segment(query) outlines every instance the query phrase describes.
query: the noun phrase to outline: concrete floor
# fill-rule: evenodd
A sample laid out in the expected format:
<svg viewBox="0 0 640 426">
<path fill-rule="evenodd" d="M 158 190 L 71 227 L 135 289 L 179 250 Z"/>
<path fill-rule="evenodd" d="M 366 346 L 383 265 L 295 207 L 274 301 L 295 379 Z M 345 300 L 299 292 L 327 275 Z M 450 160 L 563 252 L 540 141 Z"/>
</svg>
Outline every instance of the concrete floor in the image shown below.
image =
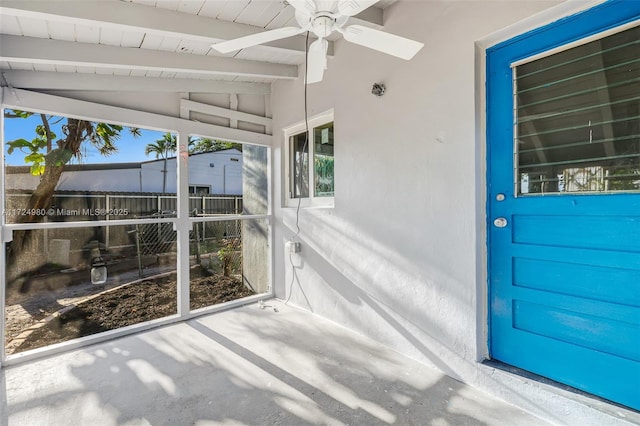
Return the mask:
<svg viewBox="0 0 640 426">
<path fill-rule="evenodd" d="M 302 425 L 306 424 L 349 425 L 526 425 L 547 424 L 539 419 L 441 374 L 434 370 L 326 320 L 275 301 L 267 301 L 278 308 L 261 309 L 256 304 L 141 333 L 41 360 L 3 369 L 0 374 L 1 425 L 20 425 Z"/>
</svg>

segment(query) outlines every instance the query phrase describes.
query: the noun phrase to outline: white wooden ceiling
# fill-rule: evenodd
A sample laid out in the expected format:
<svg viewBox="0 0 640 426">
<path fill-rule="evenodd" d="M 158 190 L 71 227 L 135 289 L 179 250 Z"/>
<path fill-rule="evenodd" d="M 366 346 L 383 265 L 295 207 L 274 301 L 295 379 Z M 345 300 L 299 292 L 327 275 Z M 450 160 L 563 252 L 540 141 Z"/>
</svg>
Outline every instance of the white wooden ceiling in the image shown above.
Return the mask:
<svg viewBox="0 0 640 426">
<path fill-rule="evenodd" d="M 36 89 L 133 90 L 160 90 L 180 92 L 267 93 L 270 83 L 279 79 L 289 79 L 298 77 L 297 66 L 304 61 L 304 36 L 298 36 L 222 55 L 211 49 L 211 43 L 286 26 L 296 26 L 293 8 L 284 1 L 260 0 L 0 0 L 0 83 L 18 88 Z M 396 0 L 383 0 L 352 19 L 365 26 L 382 27 L 383 9 Z"/>
</svg>

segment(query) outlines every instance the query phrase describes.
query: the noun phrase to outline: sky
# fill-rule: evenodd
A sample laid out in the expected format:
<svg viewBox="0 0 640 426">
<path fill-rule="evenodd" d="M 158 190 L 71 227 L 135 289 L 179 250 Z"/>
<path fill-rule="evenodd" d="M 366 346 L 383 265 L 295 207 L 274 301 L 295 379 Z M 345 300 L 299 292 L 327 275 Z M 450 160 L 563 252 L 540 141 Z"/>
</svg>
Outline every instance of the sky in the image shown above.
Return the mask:
<svg viewBox="0 0 640 426">
<path fill-rule="evenodd" d="M 145 156 L 144 151 L 146 145 L 162 138 L 164 133 L 156 131 L 142 129 L 142 136 L 135 138 L 125 128 L 116 142 L 119 151 L 107 157 L 100 155 L 98 151 L 88 143 L 83 144 L 87 154 L 82 159 L 82 164 L 110 163 L 141 162 L 155 159 L 155 155 Z M 36 114 L 28 118 L 4 118 L 4 138 L 5 142 L 23 138 L 30 141 L 36 137 L 35 130 L 36 126 L 42 123 L 39 115 Z M 8 145 L 4 146 L 5 164 L 15 166 L 26 165 L 24 157 L 28 154 L 16 149 L 10 156 L 7 152 Z M 61 127 L 62 124 L 66 123 L 66 119 L 61 119 L 58 124 L 52 126 L 52 130 L 57 136 L 56 140 L 64 137 Z M 55 117 L 48 121 L 52 123 L 58 121 L 59 117 Z M 78 160 L 72 160 L 71 164 L 78 164 Z"/>
</svg>

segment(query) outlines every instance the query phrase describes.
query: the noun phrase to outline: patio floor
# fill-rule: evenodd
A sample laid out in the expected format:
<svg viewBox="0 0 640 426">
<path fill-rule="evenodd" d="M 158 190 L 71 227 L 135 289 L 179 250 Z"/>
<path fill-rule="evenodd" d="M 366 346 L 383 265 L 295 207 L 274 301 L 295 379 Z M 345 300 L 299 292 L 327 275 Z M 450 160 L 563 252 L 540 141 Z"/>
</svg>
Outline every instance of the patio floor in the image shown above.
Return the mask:
<svg viewBox="0 0 640 426">
<path fill-rule="evenodd" d="M 543 421 L 342 327 L 319 317 L 272 300 L 264 310 L 255 304 L 148 331 L 18 366 L 8 367 L 0 371 L 1 424 L 18 425 L 257 425 L 350 424 L 370 426 L 380 424 L 413 425 L 541 425 Z"/>
</svg>

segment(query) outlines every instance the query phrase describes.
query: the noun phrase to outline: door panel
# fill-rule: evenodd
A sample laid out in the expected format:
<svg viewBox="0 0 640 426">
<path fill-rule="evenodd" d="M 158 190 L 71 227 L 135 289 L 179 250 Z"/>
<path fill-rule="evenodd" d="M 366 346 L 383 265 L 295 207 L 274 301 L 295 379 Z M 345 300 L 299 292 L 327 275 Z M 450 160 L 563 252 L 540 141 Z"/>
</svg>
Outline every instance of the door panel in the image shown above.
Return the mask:
<svg viewBox="0 0 640 426">
<path fill-rule="evenodd" d="M 621 251 L 639 251 L 640 247 L 635 240 L 628 237 L 631 235 L 640 235 L 640 220 L 633 216 L 576 216 L 537 215 L 514 215 L 512 221 L 513 243 L 573 248 L 584 248 Z"/>
<path fill-rule="evenodd" d="M 640 410 L 640 2 L 611 1 L 493 47 L 487 51 L 488 231 L 491 327 L 490 356 L 504 362 Z"/>
</svg>

